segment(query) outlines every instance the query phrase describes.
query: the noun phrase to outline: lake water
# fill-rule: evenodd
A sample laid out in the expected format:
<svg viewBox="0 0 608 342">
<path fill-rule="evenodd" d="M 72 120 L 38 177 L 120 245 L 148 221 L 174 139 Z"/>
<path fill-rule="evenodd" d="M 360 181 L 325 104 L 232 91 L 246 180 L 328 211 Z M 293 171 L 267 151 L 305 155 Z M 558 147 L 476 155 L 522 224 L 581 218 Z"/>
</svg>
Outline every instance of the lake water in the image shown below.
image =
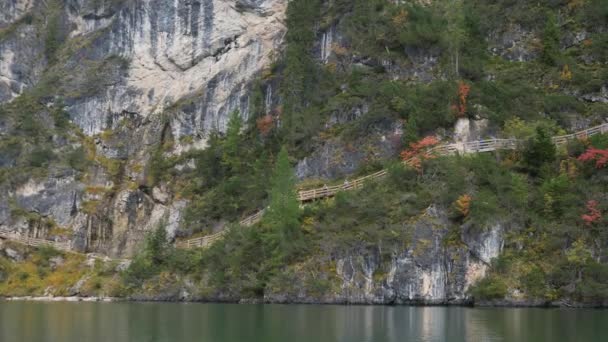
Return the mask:
<svg viewBox="0 0 608 342">
<path fill-rule="evenodd" d="M 155 303 L 82 303 L 0 302 L 0 342 L 120 342 L 191 341 L 214 342 L 236 341 L 259 342 L 299 342 L 346 341 L 350 342 L 421 341 L 608 341 L 608 310 L 502 308 L 349 306 L 275 305 L 187 304 Z"/>
</svg>

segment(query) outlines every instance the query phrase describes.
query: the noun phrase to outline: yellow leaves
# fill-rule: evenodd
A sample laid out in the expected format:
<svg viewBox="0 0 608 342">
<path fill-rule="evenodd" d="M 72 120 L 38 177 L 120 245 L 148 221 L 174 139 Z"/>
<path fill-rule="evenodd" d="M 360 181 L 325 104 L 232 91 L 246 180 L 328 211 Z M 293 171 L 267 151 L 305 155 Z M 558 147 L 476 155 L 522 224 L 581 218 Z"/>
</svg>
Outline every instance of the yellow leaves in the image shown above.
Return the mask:
<svg viewBox="0 0 608 342">
<path fill-rule="evenodd" d="M 405 9 L 401 9 L 392 19 L 393 24 L 398 27 L 403 27 L 407 22 L 409 16 L 409 12 Z"/>
<path fill-rule="evenodd" d="M 314 227 L 316 223 L 315 218 L 313 217 L 305 217 L 302 224 L 302 230 L 308 233 L 313 233 L 314 231 Z"/>
<path fill-rule="evenodd" d="M 560 172 L 561 174 L 565 174 L 571 179 L 575 179 L 578 174 L 578 169 L 574 160 L 570 159 L 566 159 L 568 160 L 562 160 L 560 163 Z"/>
<path fill-rule="evenodd" d="M 578 8 L 583 6 L 584 5 L 586 0 L 568 0 L 567 6 L 570 11 L 571 11 Z"/>
<path fill-rule="evenodd" d="M 555 201 L 553 197 L 548 193 L 547 192 L 544 196 L 544 210 L 545 214 L 549 216 L 553 214 L 553 206 Z"/>
<path fill-rule="evenodd" d="M 567 260 L 571 263 L 575 264 L 582 265 L 588 262 L 592 258 L 591 253 L 582 239 L 577 239 L 573 244 L 566 252 Z"/>
<path fill-rule="evenodd" d="M 568 81 L 572 80 L 573 75 L 568 65 L 566 63 L 560 73 L 560 79 L 563 81 Z"/>
<path fill-rule="evenodd" d="M 462 195 L 455 201 L 454 205 L 456 209 L 463 217 L 467 217 L 469 215 L 470 211 L 470 207 L 472 199 L 471 195 L 465 194 L 463 195 Z"/>
</svg>

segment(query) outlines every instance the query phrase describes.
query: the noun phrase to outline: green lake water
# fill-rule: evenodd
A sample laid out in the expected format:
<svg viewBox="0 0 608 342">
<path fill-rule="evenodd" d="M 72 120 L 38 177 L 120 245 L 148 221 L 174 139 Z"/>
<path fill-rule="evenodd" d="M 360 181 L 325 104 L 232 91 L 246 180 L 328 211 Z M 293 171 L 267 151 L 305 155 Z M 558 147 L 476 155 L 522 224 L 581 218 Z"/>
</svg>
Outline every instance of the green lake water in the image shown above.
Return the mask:
<svg viewBox="0 0 608 342">
<path fill-rule="evenodd" d="M 215 342 L 236 341 L 259 342 L 297 342 L 342 341 L 346 342 L 423 341 L 608 341 L 608 310 L 503 308 L 373 306 L 275 305 L 189 304 L 155 303 L 132 303 L 0 302 L 0 342 L 115 342 L 192 341 Z"/>
</svg>

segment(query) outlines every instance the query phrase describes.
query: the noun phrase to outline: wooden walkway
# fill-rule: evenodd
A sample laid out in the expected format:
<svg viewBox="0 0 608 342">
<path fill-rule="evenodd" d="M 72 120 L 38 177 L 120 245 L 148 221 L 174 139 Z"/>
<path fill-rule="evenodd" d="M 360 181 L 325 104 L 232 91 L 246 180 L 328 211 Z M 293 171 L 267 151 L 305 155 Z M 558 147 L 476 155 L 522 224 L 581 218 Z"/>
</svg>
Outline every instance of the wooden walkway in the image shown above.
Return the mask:
<svg viewBox="0 0 608 342">
<path fill-rule="evenodd" d="M 499 150 L 509 150 L 516 149 L 523 143 L 516 139 L 489 139 L 462 143 L 442 144 L 430 149 L 425 154 L 429 156 L 445 156 L 457 154 L 468 154 L 488 152 Z M 351 181 L 345 181 L 343 185 L 328 186 L 307 190 L 298 191 L 298 200 L 302 203 L 335 196 L 338 192 L 359 189 L 368 181 L 381 178 L 387 175 L 387 170 L 382 170 Z M 59 250 L 71 251 L 71 243 L 24 237 L 6 230 L 0 230 L 0 238 L 18 242 L 34 247 L 45 246 L 51 246 Z M 576 133 L 553 137 L 552 141 L 558 146 L 564 145 L 571 140 L 584 138 L 608 132 L 608 122 Z M 201 237 L 176 242 L 175 247 L 180 248 L 205 248 L 224 237 L 228 230 L 224 230 L 217 233 Z M 252 226 L 260 221 L 265 210 L 264 209 L 240 221 L 240 225 L 247 227 Z M 407 166 L 411 163 L 411 159 L 404 161 Z M 109 257 L 100 256 L 101 260 Z"/>
<path fill-rule="evenodd" d="M 499 150 L 513 150 L 521 147 L 522 141 L 515 139 L 488 139 L 486 140 L 474 141 L 462 143 L 442 144 L 428 150 L 424 155 L 431 156 L 446 156 L 458 154 L 464 155 L 468 154 L 488 152 Z M 388 170 L 382 170 L 351 181 L 346 181 L 342 185 L 326 186 L 319 188 L 307 190 L 302 190 L 298 192 L 298 200 L 303 203 L 311 201 L 335 196 L 338 192 L 359 189 L 368 181 L 381 178 L 387 175 Z M 557 146 L 565 145 L 570 140 L 586 138 L 594 135 L 608 132 L 608 122 L 576 133 L 560 136 L 553 137 L 552 140 Z M 186 240 L 176 243 L 176 247 L 181 248 L 205 248 L 222 238 L 228 232 L 225 230 L 214 234 L 202 237 Z M 244 219 L 239 223 L 243 226 L 251 226 L 260 221 L 265 209 Z M 412 159 L 404 160 L 404 164 L 410 165 Z"/>
<path fill-rule="evenodd" d="M 425 154 L 428 156 L 432 155 L 437 156 L 445 156 L 457 154 L 468 154 L 488 152 L 499 150 L 510 150 L 517 149 L 523 142 L 516 139 L 489 139 L 487 140 L 474 141 L 463 143 L 442 144 L 428 150 Z M 387 170 L 382 170 L 375 173 L 350 181 L 345 181 L 343 185 L 329 186 L 307 190 L 302 190 L 298 192 L 298 198 L 302 203 L 334 196 L 341 191 L 347 191 L 361 188 L 365 182 L 383 177 L 387 174 Z M 608 122 L 576 133 L 560 136 L 553 137 L 552 141 L 558 146 L 564 145 L 571 140 L 586 138 L 594 135 L 608 132 Z M 404 161 L 406 165 L 410 164 L 412 159 Z"/>
<path fill-rule="evenodd" d="M 56 249 L 64 251 L 71 251 L 71 244 L 69 241 L 63 242 L 59 242 L 50 240 L 34 238 L 22 236 L 14 232 L 8 231 L 9 230 L 0 229 L 0 238 L 21 243 L 26 245 L 35 247 L 48 246 L 54 247 Z"/>
<path fill-rule="evenodd" d="M 229 230 L 225 229 L 220 232 L 205 236 L 176 242 L 175 246 L 178 248 L 206 248 L 218 240 L 224 237 L 225 233 L 226 235 Z M 248 227 L 252 226 L 260 221 L 266 209 L 263 209 L 258 212 L 252 215 L 247 217 L 239 222 L 240 226 Z"/>
</svg>

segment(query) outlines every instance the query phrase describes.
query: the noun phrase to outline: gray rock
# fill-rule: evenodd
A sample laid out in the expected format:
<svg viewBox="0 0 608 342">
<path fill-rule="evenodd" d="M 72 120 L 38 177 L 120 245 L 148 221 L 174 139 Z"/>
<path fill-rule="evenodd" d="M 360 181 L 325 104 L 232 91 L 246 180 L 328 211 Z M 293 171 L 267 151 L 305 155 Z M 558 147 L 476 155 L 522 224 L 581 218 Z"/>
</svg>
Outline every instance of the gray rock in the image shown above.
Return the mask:
<svg viewBox="0 0 608 342">
<path fill-rule="evenodd" d="M 90 278 L 90 276 L 84 276 L 84 277 L 80 279 L 70 288 L 68 292 L 69 296 L 76 296 L 80 294 L 82 289 L 82 288 Z"/>
<path fill-rule="evenodd" d="M 337 275 L 339 289 L 334 293 L 326 293 L 320 296 L 308 293 L 309 289 L 298 285 L 296 292 L 282 291 L 271 292 L 265 295 L 265 300 L 271 302 L 279 302 L 377 304 L 464 304 L 472 301 L 468 294 L 468 288 L 484 276 L 492 259 L 498 256 L 502 249 L 504 230 L 502 223 L 495 222 L 480 232 L 473 232 L 472 227 L 461 227 L 461 238 L 465 247 L 445 245 L 444 241 L 450 230 L 446 211 L 435 207 L 429 207 L 421 219 L 405 228 L 412 232 L 412 242 L 407 248 L 392 250 L 390 259 L 384 261 L 378 248 L 355 248 L 350 252 L 335 258 L 336 266 L 336 275 L 328 274 L 327 279 Z M 293 284 L 305 284 L 305 275 L 297 274 Z"/>
<path fill-rule="evenodd" d="M 513 25 L 492 33 L 489 38 L 489 43 L 490 51 L 494 54 L 502 57 L 510 61 L 524 62 L 533 60 L 538 58 L 540 51 L 534 47 L 539 45 L 535 43 L 538 38 L 536 33 L 526 29 L 516 24 L 511 24 Z"/>
<path fill-rule="evenodd" d="M 63 257 L 59 256 L 57 256 L 49 259 L 50 268 L 53 270 L 54 270 L 59 266 L 63 265 L 65 261 Z"/>
<path fill-rule="evenodd" d="M 4 254 L 10 259 L 15 262 L 20 262 L 24 260 L 25 258 L 25 256 L 21 253 L 18 251 L 8 247 L 5 247 L 4 250 Z"/>
<path fill-rule="evenodd" d="M 374 133 L 368 135 L 359 139 L 353 143 L 345 143 L 339 138 L 331 139 L 318 146 L 311 155 L 299 161 L 296 166 L 296 175 L 298 179 L 311 178 L 319 178 L 332 179 L 351 174 L 355 172 L 364 163 L 368 163 L 374 161 L 382 161 L 397 155 L 401 146 L 401 134 L 398 123 L 392 123 Z"/>
</svg>

